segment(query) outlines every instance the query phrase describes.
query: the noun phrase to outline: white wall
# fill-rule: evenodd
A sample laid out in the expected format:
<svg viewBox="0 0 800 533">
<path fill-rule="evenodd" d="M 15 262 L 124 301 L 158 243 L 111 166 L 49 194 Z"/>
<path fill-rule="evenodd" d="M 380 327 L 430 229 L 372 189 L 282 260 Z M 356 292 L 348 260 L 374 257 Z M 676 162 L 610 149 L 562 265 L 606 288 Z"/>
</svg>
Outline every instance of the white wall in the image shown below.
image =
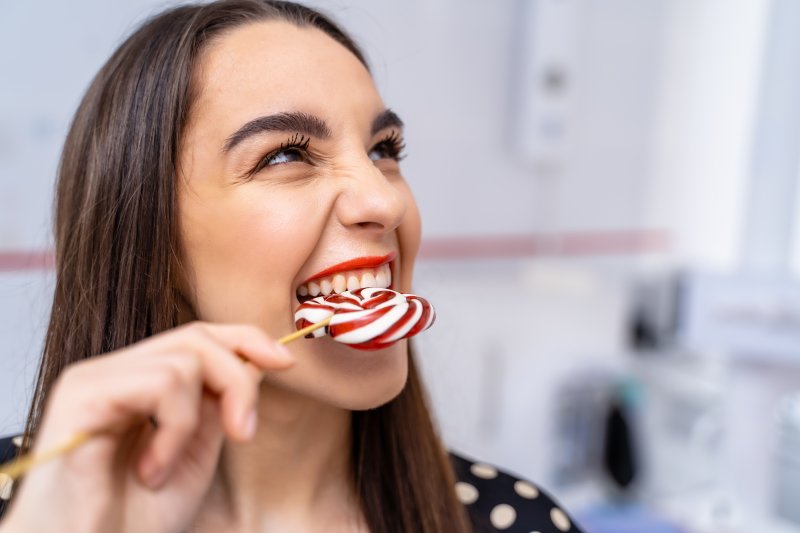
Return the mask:
<svg viewBox="0 0 800 533">
<path fill-rule="evenodd" d="M 751 162 L 753 135 L 769 4 L 769 0 L 706 0 L 701 2 L 672 1 L 668 3 L 662 36 L 663 46 L 658 87 L 656 95 L 654 129 L 651 140 L 646 191 L 641 207 L 644 224 L 671 229 L 674 240 L 673 261 L 678 264 L 730 270 L 738 265 L 743 227 L 745 199 Z"/>
</svg>

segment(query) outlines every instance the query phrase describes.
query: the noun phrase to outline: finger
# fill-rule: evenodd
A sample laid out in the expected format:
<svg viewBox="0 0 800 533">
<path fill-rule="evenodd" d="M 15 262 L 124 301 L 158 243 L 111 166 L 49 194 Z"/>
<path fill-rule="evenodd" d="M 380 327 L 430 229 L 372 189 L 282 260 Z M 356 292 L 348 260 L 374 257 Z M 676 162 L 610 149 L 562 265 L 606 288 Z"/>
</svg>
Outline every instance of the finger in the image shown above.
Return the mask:
<svg viewBox="0 0 800 533">
<path fill-rule="evenodd" d="M 250 325 L 212 324 L 206 324 L 208 331 L 233 352 L 240 354 L 260 368 L 265 369 L 281 369 L 289 367 L 295 362 L 295 358 L 285 346 L 278 343 L 258 327 Z"/>
<path fill-rule="evenodd" d="M 197 429 L 184 452 L 180 464 L 193 479 L 200 479 L 204 483 L 209 481 L 215 470 L 224 439 L 224 433 L 219 406 L 217 399 L 207 392 L 203 392 L 201 400 L 200 417 Z"/>
<path fill-rule="evenodd" d="M 261 378 L 261 371 L 250 364 L 244 364 L 229 347 L 219 341 L 219 337 L 216 331 L 203 325 L 189 329 L 179 340 L 180 350 L 189 350 L 200 358 L 202 379 L 205 385 L 212 391 L 219 395 L 223 422 L 227 434 L 235 440 L 246 441 L 252 438 L 255 431 L 258 388 Z"/>
<path fill-rule="evenodd" d="M 139 464 L 140 477 L 152 490 L 160 487 L 168 476 L 173 465 L 180 456 L 191 438 L 197 430 L 202 390 L 201 371 L 200 364 L 194 357 L 180 356 L 164 357 L 160 369 L 151 378 L 164 393 L 157 398 L 154 413 L 158 425 Z"/>
</svg>

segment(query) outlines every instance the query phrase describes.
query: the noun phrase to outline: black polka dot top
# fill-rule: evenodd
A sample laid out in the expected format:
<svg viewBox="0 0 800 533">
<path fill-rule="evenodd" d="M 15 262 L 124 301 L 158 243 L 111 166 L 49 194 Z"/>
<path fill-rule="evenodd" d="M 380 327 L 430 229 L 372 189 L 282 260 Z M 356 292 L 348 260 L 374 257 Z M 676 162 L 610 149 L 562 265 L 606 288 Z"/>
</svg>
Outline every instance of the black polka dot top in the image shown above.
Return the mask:
<svg viewBox="0 0 800 533">
<path fill-rule="evenodd" d="M 455 488 L 459 500 L 465 505 L 476 533 L 492 532 L 523 533 L 582 533 L 582 531 L 567 514 L 544 490 L 530 482 L 514 476 L 488 464 L 474 461 L 451 452 L 450 457 L 457 480 Z"/>
<path fill-rule="evenodd" d="M 499 470 L 491 465 L 470 460 L 451 452 L 450 458 L 457 478 L 455 490 L 460 501 L 465 505 L 476 533 L 494 532 L 517 533 L 582 533 L 582 531 L 567 514 L 540 488 L 531 483 Z M 0 465 L 14 458 L 21 443 L 21 437 L 0 438 Z M 0 473 L 0 521 L 13 489 L 13 483 Z"/>
</svg>

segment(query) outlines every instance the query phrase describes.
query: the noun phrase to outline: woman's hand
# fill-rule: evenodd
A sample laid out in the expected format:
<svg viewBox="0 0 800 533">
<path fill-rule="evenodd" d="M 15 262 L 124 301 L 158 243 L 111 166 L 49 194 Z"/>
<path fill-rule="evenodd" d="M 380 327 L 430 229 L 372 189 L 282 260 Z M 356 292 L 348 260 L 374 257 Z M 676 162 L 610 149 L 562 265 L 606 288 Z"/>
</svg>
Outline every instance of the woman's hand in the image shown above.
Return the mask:
<svg viewBox="0 0 800 533">
<path fill-rule="evenodd" d="M 2 526 L 4 531 L 157 532 L 177 532 L 189 526 L 214 476 L 224 436 L 239 442 L 250 440 L 256 429 L 256 409 L 261 370 L 279 370 L 293 365 L 293 359 L 286 350 L 255 327 L 193 323 L 161 334 L 111 354 L 72 365 L 64 371 L 50 394 L 41 428 L 35 441 L 34 454 L 64 443 L 78 432 L 103 432 L 73 452 L 34 469 L 26 477 Z"/>
</svg>

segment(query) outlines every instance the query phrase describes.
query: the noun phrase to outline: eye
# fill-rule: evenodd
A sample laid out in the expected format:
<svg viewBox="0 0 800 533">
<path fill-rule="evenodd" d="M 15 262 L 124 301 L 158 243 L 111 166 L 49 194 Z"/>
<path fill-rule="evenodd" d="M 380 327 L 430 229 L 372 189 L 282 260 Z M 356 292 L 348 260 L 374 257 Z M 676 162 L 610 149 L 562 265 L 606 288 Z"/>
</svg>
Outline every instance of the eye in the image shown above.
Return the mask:
<svg viewBox="0 0 800 533">
<path fill-rule="evenodd" d="M 296 134 L 275 150 L 269 153 L 259 160 L 258 164 L 249 172 L 249 176 L 252 176 L 268 166 L 276 166 L 289 163 L 298 162 L 305 162 L 308 158 L 308 148 L 310 140 L 302 135 Z"/>
<path fill-rule="evenodd" d="M 391 134 L 374 145 L 368 154 L 369 158 L 373 161 L 376 162 L 383 159 L 392 159 L 396 161 L 402 160 L 405 156 L 403 152 L 405 148 L 405 145 L 400 137 L 396 132 L 392 132 Z"/>
<path fill-rule="evenodd" d="M 294 162 L 300 161 L 304 161 L 304 154 L 297 148 L 284 148 L 272 153 L 264 158 L 263 166 L 270 166 Z"/>
</svg>

